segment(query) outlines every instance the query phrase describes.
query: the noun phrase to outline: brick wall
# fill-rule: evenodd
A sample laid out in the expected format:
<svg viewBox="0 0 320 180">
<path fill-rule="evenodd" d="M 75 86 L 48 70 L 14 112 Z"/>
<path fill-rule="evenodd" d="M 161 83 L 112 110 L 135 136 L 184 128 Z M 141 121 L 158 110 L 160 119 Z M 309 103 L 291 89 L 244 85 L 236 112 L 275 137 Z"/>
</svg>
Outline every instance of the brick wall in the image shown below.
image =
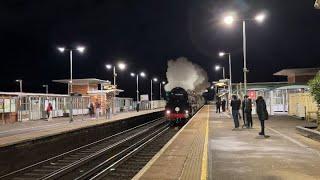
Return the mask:
<svg viewBox="0 0 320 180">
<path fill-rule="evenodd" d="M 304 76 L 296 76 L 295 78 L 295 82 L 298 83 L 307 83 L 309 80 L 314 78 L 314 75 L 306 75 Z"/>
</svg>

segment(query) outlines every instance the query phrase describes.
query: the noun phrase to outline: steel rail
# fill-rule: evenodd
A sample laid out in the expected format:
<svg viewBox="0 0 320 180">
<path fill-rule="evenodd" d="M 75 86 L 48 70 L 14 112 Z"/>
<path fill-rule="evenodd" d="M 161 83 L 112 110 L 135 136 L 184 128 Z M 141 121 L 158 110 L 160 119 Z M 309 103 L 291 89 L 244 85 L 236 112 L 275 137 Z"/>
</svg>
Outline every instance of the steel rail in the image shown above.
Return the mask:
<svg viewBox="0 0 320 180">
<path fill-rule="evenodd" d="M 93 168 L 88 171 L 75 179 L 75 180 L 90 179 L 90 180 L 99 179 L 109 170 L 125 160 L 135 153 L 141 150 L 144 146 L 157 138 L 165 132 L 170 128 L 168 124 L 166 124 L 166 125 L 160 128 L 156 131 L 152 133 L 130 146 L 118 153 L 109 158 Z M 104 168 L 101 172 L 100 169 L 101 169 L 109 163 L 115 160 L 116 160 L 115 162 L 114 162 L 106 168 Z M 121 158 L 119 159 L 117 160 L 117 158 Z"/>
<path fill-rule="evenodd" d="M 0 176 L 0 179 L 5 178 L 11 176 L 15 174 L 21 173 L 35 167 L 53 160 L 55 160 L 64 156 L 68 155 L 72 153 L 83 149 L 97 144 L 110 139 L 116 137 L 134 130 L 152 123 L 157 121 L 163 119 L 163 117 L 159 118 L 155 118 L 157 119 L 151 121 L 134 127 L 121 132 L 115 134 L 104 138 L 99 140 L 82 146 L 69 151 L 63 153 L 50 158 L 44 160 L 33 164 L 17 170 L 4 175 Z"/>
<path fill-rule="evenodd" d="M 163 122 L 156 124 L 141 131 L 122 140 L 108 146 L 107 147 L 100 150 L 87 156 L 76 161 L 53 172 L 39 179 L 45 180 L 49 179 L 53 179 L 58 178 L 85 164 L 90 161 L 102 156 L 104 154 L 108 151 L 113 149 L 128 142 L 128 141 L 133 139 L 145 133 L 146 133 L 155 127 L 160 125 L 161 124 L 165 123 L 166 122 Z"/>
</svg>

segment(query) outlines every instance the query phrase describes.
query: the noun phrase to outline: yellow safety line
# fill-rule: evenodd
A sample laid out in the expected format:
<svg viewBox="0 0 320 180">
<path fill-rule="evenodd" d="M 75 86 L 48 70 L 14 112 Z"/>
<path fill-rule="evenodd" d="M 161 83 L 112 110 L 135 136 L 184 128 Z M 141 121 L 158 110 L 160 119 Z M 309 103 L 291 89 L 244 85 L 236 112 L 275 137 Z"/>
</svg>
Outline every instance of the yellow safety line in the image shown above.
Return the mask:
<svg viewBox="0 0 320 180">
<path fill-rule="evenodd" d="M 207 169 L 208 153 L 208 138 L 209 134 L 208 130 L 209 124 L 209 112 L 210 106 L 208 106 L 208 110 L 207 108 L 208 113 L 206 121 L 205 134 L 206 132 L 205 137 L 205 141 L 204 145 L 202 161 L 201 176 L 201 180 L 206 180 L 207 178 Z"/>
</svg>

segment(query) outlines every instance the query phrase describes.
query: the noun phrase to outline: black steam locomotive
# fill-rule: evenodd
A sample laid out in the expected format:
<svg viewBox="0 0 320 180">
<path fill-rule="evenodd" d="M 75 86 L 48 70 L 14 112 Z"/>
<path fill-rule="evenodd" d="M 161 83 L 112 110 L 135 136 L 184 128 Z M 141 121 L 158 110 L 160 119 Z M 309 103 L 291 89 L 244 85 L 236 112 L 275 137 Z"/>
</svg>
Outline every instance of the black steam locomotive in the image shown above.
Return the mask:
<svg viewBox="0 0 320 180">
<path fill-rule="evenodd" d="M 165 107 L 167 120 L 175 124 L 181 123 L 185 123 L 189 117 L 193 115 L 199 108 L 203 106 L 204 102 L 203 98 L 200 96 L 195 95 L 195 93 L 191 92 L 187 92 L 187 91 L 180 87 L 176 87 L 169 92 L 167 94 L 167 102 L 166 107 Z"/>
</svg>

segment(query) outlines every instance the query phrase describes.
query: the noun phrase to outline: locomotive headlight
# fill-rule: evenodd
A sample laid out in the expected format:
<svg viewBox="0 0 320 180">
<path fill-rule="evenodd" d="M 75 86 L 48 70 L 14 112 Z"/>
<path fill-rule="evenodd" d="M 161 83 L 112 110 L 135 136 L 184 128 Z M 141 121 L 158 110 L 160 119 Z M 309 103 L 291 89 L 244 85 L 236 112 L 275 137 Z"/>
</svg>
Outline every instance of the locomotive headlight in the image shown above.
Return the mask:
<svg viewBox="0 0 320 180">
<path fill-rule="evenodd" d="M 175 107 L 175 111 L 178 112 L 180 111 L 180 108 L 179 107 Z"/>
<path fill-rule="evenodd" d="M 167 109 L 166 114 L 170 114 L 171 112 L 172 111 L 168 110 Z"/>
</svg>

